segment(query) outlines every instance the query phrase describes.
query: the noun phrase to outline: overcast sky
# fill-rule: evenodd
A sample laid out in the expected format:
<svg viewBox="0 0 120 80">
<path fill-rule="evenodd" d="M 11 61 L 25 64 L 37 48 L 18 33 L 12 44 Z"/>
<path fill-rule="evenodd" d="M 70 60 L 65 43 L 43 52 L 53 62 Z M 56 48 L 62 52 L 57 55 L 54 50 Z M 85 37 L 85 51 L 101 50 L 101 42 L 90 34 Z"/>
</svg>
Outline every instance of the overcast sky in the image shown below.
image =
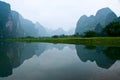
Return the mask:
<svg viewBox="0 0 120 80">
<path fill-rule="evenodd" d="M 1 0 L 11 4 L 11 5 L 12 10 L 18 11 L 23 17 L 28 19 L 34 22 L 38 21 L 39 22 L 45 27 L 53 29 L 60 28 L 60 27 L 66 30 L 67 30 L 74 27 L 75 29 L 77 21 L 81 17 L 79 16 L 85 15 L 89 16 L 90 15 L 95 15 L 96 11 L 102 8 L 107 7 L 111 8 L 117 15 L 118 16 L 120 16 L 120 0 Z"/>
</svg>

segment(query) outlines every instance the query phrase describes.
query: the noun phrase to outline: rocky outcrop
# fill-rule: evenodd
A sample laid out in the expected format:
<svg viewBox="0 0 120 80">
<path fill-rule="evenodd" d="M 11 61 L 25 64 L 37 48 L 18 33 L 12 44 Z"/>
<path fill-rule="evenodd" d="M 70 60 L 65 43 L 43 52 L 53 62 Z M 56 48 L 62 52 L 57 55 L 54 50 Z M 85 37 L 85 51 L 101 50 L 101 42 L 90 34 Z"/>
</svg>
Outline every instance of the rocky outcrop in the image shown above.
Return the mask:
<svg viewBox="0 0 120 80">
<path fill-rule="evenodd" d="M 12 23 L 13 25 L 12 20 L 11 12 L 10 5 L 4 2 L 1 2 L 0 0 L 0 38 L 10 37 L 8 36 L 10 36 L 10 32 L 12 32 L 12 25 L 13 27 Z"/>
<path fill-rule="evenodd" d="M 117 20 L 117 16 L 116 15 L 111 9 L 107 8 L 102 8 L 104 9 L 101 9 L 97 12 L 95 16 L 91 15 L 93 16 L 88 17 L 85 15 L 83 16 L 78 20 L 76 29 L 75 33 L 84 34 L 84 32 L 91 30 L 94 30 L 92 31 L 97 30 L 98 33 L 99 31 L 98 30 L 100 29 L 101 30 L 101 26 L 103 28 L 111 22 L 115 20 L 116 18 Z M 98 28 L 99 26 L 100 28 Z"/>
<path fill-rule="evenodd" d="M 95 30 L 98 34 L 99 33 L 101 32 L 103 27 L 102 27 L 100 23 L 98 23 L 95 28 Z"/>
<path fill-rule="evenodd" d="M 0 38 L 6 38 L 21 37 L 32 36 L 34 37 L 45 36 L 46 32 L 44 27 L 39 24 L 39 26 L 37 23 L 37 25 L 31 21 L 23 18 L 22 15 L 21 15 L 17 12 L 16 11 L 12 11 L 9 4 L 4 2 L 0 1 Z"/>
</svg>

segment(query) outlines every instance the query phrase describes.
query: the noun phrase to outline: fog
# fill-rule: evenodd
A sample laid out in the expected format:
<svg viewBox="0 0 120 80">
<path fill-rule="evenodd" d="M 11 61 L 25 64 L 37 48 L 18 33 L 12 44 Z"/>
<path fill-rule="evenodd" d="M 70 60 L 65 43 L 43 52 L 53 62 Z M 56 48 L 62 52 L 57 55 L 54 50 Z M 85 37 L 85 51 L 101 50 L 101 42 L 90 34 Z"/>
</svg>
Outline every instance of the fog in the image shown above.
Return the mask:
<svg viewBox="0 0 120 80">
<path fill-rule="evenodd" d="M 90 15 L 95 15 L 97 11 L 98 10 L 102 8 L 107 7 L 111 8 L 117 15 L 118 16 L 120 16 L 120 0 L 2 0 L 4 1 L 11 4 L 12 11 L 13 10 L 18 11 L 24 17 L 34 22 L 39 21 L 44 27 L 52 29 L 63 28 L 64 30 L 68 30 L 72 28 L 75 28 L 77 22 L 80 17 L 80 16 L 85 15 L 89 16 Z"/>
</svg>

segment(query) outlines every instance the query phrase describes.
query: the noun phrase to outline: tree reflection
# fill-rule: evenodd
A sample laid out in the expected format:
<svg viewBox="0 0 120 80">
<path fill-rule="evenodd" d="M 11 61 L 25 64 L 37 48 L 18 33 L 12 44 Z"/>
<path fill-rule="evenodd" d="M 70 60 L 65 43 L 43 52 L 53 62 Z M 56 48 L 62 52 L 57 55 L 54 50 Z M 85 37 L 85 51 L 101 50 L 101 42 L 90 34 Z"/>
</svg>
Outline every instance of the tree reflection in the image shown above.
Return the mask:
<svg viewBox="0 0 120 80">
<path fill-rule="evenodd" d="M 120 47 L 109 47 L 107 48 L 102 52 L 106 55 L 106 56 L 113 60 L 120 60 Z"/>
<path fill-rule="evenodd" d="M 97 46 L 95 47 L 91 46 L 93 47 L 88 46 L 76 45 L 76 48 L 77 54 L 81 61 L 85 62 L 89 60 L 90 61 L 92 62 L 95 61 L 98 67 L 104 68 L 107 69 L 111 67 L 115 62 L 115 61 L 120 59 L 120 47 L 105 47 Z"/>
<path fill-rule="evenodd" d="M 87 49 L 93 50 L 96 49 L 96 46 L 85 46 L 86 50 Z"/>
</svg>

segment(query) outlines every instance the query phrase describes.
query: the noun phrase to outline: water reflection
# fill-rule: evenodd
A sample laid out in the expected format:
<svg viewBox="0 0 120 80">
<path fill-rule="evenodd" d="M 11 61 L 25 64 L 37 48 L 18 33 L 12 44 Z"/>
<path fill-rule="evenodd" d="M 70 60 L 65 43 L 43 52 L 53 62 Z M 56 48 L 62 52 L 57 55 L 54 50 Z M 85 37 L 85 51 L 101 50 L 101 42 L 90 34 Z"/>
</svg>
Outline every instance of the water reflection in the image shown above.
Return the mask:
<svg viewBox="0 0 120 80">
<path fill-rule="evenodd" d="M 0 42 L 0 77 L 6 77 L 12 74 L 12 69 L 15 68 L 19 67 L 25 60 L 32 58 L 32 56 L 36 55 L 38 56 L 46 49 L 46 45 L 40 44 L 40 46 L 36 43 L 14 43 Z M 38 50 L 38 51 L 37 55 L 35 51 L 36 51 Z M 37 49 L 39 48 L 39 50 Z"/>
<path fill-rule="evenodd" d="M 96 67 L 94 66 L 97 65 L 100 68 L 106 69 L 106 70 L 109 69 L 117 60 L 120 60 L 120 47 L 84 46 L 84 45 L 67 45 L 67 44 L 47 44 L 47 43 L 7 43 L 7 42 L 0 42 L 0 77 L 8 77 L 8 76 L 12 75 L 12 72 L 14 75 L 13 70 L 14 68 L 19 68 L 26 60 L 28 60 L 28 62 L 30 61 L 28 59 L 34 59 L 29 63 L 30 67 L 31 65 L 38 66 L 37 69 L 34 68 L 34 70 L 36 70 L 37 71 L 37 69 L 40 70 L 40 69 L 43 69 L 41 73 L 42 76 L 44 73 L 47 73 L 48 76 L 50 77 L 49 75 L 51 74 L 53 79 L 54 77 L 57 78 L 60 77 L 59 74 L 61 74 L 62 75 L 61 78 L 64 78 L 65 76 L 64 75 L 66 75 L 66 77 L 69 77 L 69 75 L 67 75 L 67 72 L 69 72 L 69 73 L 71 76 L 70 77 L 73 77 L 76 78 L 76 80 L 79 80 L 80 78 L 79 77 L 80 74 L 83 75 L 83 73 L 81 73 L 81 70 L 83 72 L 85 71 L 86 73 L 85 73 L 87 76 L 90 75 L 91 72 L 89 72 L 90 71 L 89 68 L 92 68 L 91 71 L 94 71 Z M 32 56 L 36 55 L 36 57 L 40 57 L 40 59 L 37 62 L 41 62 L 41 64 L 43 64 L 43 66 L 39 67 L 38 64 L 36 64 L 36 60 L 38 60 L 35 57 Z M 89 66 L 86 66 L 82 64 L 81 62 L 88 63 Z M 93 64 L 89 63 L 89 60 L 90 62 L 96 62 L 95 65 L 93 65 L 94 63 Z M 57 76 L 59 77 L 56 77 L 53 74 L 58 74 Z M 76 72 L 76 74 L 73 75 L 72 73 L 74 72 L 75 73 Z M 58 72 L 55 71 L 60 68 L 60 70 L 58 70 Z M 45 56 L 40 57 L 42 55 L 44 54 Z M 46 72 L 43 71 L 46 68 Z M 81 78 L 86 77 L 86 76 L 81 77 Z M 72 51 L 76 51 L 76 52 L 72 52 Z M 29 72 L 25 72 L 29 74 Z M 63 50 L 66 50 L 63 52 Z M 59 53 L 62 53 L 62 54 L 59 54 Z M 54 62 L 51 64 L 51 62 Z M 48 73 L 51 73 L 48 75 Z M 45 80 L 48 80 L 48 79 L 45 79 Z M 66 48 L 67 46 L 68 48 Z M 72 52 L 72 54 L 70 54 Z M 46 55 L 44 53 L 46 53 Z M 76 58 L 76 56 L 78 57 Z M 64 59 L 62 59 L 63 57 Z M 42 60 L 40 61 L 40 59 Z M 43 61 L 42 63 L 41 61 Z M 82 67 L 80 67 L 81 65 Z M 72 72 L 70 73 L 70 71 Z M 61 57 L 61 58 L 58 58 Z M 25 67 L 22 67 L 25 68 Z M 38 75 L 38 74 L 35 74 Z M 43 72 L 43 74 L 42 73 Z M 44 76 L 45 77 L 45 75 Z"/>
<path fill-rule="evenodd" d="M 8 57 L 5 53 L 4 55 L 3 52 L 2 53 L 0 49 L 0 77 L 4 77 L 8 76 L 12 74 L 12 66 Z"/>
<path fill-rule="evenodd" d="M 107 48 L 102 52 L 106 55 L 106 56 L 113 60 L 120 60 L 120 47 L 109 47 Z"/>
<path fill-rule="evenodd" d="M 16 42 L 12 43 L 4 42 L 0 42 L 0 77 L 6 77 L 12 74 L 13 68 L 16 68 L 20 66 L 24 61 L 31 58 L 35 55 L 39 57 L 41 54 L 42 53 L 46 50 L 48 49 L 57 48 L 59 50 L 65 49 L 63 48 L 67 45 L 55 44 L 57 45 L 52 44 L 48 44 L 50 45 L 43 43 L 18 43 Z M 72 49 L 74 48 L 70 46 L 71 50 Z"/>
<path fill-rule="evenodd" d="M 89 61 L 94 62 L 95 61 L 97 65 L 98 66 L 102 68 L 108 69 L 109 68 L 117 61 L 115 60 L 119 60 L 120 58 L 120 47 L 108 47 L 94 46 L 90 46 L 76 45 L 76 48 L 77 54 L 79 57 L 81 61 L 85 62 L 89 60 Z"/>
</svg>

